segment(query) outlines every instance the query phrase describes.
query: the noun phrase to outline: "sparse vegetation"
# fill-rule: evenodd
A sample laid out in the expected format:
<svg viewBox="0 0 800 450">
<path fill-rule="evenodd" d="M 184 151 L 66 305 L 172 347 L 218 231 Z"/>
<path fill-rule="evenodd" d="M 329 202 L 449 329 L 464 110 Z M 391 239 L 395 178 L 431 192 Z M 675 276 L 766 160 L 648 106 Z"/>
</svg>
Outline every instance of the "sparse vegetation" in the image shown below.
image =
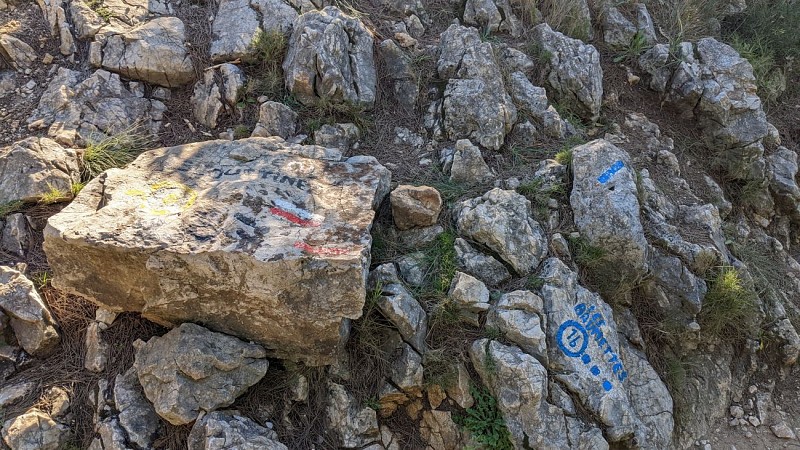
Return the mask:
<svg viewBox="0 0 800 450">
<path fill-rule="evenodd" d="M 131 162 L 152 144 L 152 139 L 136 125 L 109 136 L 103 135 L 90 138 L 81 158 L 83 181 L 88 181 L 106 170 L 123 166 Z"/>
<path fill-rule="evenodd" d="M 619 54 L 614 58 L 614 62 L 619 63 L 632 61 L 638 58 L 642 53 L 648 49 L 647 41 L 645 35 L 639 30 L 634 36 L 628 46 Z"/>
<path fill-rule="evenodd" d="M 86 5 L 100 16 L 104 21 L 108 23 L 113 16 L 113 14 L 109 8 L 105 6 L 103 0 L 86 0 Z"/>
<path fill-rule="evenodd" d="M 776 102 L 786 90 L 793 94 L 800 91 L 796 84 L 789 81 L 797 77 L 800 70 L 800 33 L 795 32 L 800 21 L 800 9 L 795 1 L 787 0 L 755 0 L 748 3 L 746 8 L 742 13 L 726 18 L 723 24 L 723 38 L 752 64 L 757 82 L 759 96 L 768 104 Z"/>
<path fill-rule="evenodd" d="M 423 355 L 424 377 L 426 386 L 438 385 L 444 388 L 452 387 L 457 381 L 457 366 L 459 362 L 458 357 L 451 352 L 441 349 L 430 349 Z"/>
<path fill-rule="evenodd" d="M 454 421 L 465 429 L 469 431 L 476 441 L 484 445 L 490 450 L 510 450 L 514 448 L 511 442 L 511 437 L 501 413 L 498 408 L 497 401 L 488 390 L 471 387 L 471 393 L 475 401 L 474 406 L 466 410 L 464 415 L 454 415 Z"/>
<path fill-rule="evenodd" d="M 70 187 L 70 191 L 73 197 L 77 196 L 80 192 L 85 186 L 86 183 L 82 182 L 73 182 Z"/>
<path fill-rule="evenodd" d="M 72 197 L 71 193 L 68 193 L 48 183 L 48 191 L 42 195 L 39 199 L 39 203 L 46 205 L 67 201 L 71 199 Z"/>
<path fill-rule="evenodd" d="M 14 201 L 0 204 L 0 218 L 4 218 L 6 216 L 17 211 L 24 206 L 24 202 L 20 201 Z"/>
<path fill-rule="evenodd" d="M 430 290 L 437 296 L 442 297 L 446 295 L 449 289 L 457 268 L 455 249 L 454 244 L 456 236 L 452 230 L 445 230 L 426 251 L 426 262 L 429 268 L 428 273 L 428 282 Z"/>
<path fill-rule="evenodd" d="M 717 269 L 715 276 L 709 280 L 710 286 L 704 299 L 702 309 L 698 316 L 701 327 L 701 332 L 708 336 L 729 340 L 745 335 L 746 328 L 752 323 L 752 317 L 756 313 L 755 308 L 757 296 L 753 289 L 744 281 L 736 267 L 724 266 Z"/>
<path fill-rule="evenodd" d="M 551 28 L 571 37 L 588 42 L 591 25 L 586 8 L 586 3 L 579 0 L 542 0 L 538 2 L 534 0 L 527 0 L 527 1 L 538 5 L 544 19 L 551 27 Z"/>
<path fill-rule="evenodd" d="M 247 62 L 257 76 L 251 77 L 246 86 L 247 97 L 267 96 L 271 99 L 282 100 L 285 94 L 282 65 L 287 49 L 287 43 L 285 35 L 279 30 L 264 31 L 260 30 L 254 38 L 251 44 L 253 56 Z"/>
</svg>

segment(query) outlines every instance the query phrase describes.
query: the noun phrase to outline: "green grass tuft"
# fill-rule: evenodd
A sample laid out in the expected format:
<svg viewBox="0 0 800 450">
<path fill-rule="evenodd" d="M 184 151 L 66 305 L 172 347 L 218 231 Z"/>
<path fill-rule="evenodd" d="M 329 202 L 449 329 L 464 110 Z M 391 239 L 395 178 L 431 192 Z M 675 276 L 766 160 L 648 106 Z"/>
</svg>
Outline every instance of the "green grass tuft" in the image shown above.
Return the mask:
<svg viewBox="0 0 800 450">
<path fill-rule="evenodd" d="M 753 289 L 743 281 L 739 272 L 736 268 L 729 266 L 723 266 L 718 269 L 716 275 L 709 281 L 710 287 L 703 301 L 703 305 L 698 317 L 702 332 L 707 335 L 725 340 L 732 340 L 750 333 L 743 333 L 756 313 L 756 304 L 757 296 Z"/>
<path fill-rule="evenodd" d="M 82 181 L 88 181 L 108 169 L 121 167 L 131 162 L 152 144 L 152 138 L 145 134 L 138 127 L 134 126 L 110 136 L 104 136 L 98 139 L 90 138 L 82 156 Z"/>
<path fill-rule="evenodd" d="M 20 201 L 14 201 L 0 204 L 0 218 L 3 218 L 10 214 L 18 211 L 24 206 L 24 202 Z"/>
</svg>

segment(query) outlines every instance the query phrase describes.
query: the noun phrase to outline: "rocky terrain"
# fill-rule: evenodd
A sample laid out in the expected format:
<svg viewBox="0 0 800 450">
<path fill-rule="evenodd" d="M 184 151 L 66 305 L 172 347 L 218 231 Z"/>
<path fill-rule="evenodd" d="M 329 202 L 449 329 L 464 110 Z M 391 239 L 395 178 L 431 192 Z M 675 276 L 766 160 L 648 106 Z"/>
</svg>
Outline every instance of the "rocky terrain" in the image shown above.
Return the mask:
<svg viewBox="0 0 800 450">
<path fill-rule="evenodd" d="M 800 124 L 800 40 L 791 29 L 800 21 L 800 6 L 792 0 L 541 1 L 511 0 L 0 0 L 0 422 L 0 448 L 122 450 L 163 449 L 684 449 L 800 448 L 800 234 L 800 187 L 797 183 Z"/>
</svg>

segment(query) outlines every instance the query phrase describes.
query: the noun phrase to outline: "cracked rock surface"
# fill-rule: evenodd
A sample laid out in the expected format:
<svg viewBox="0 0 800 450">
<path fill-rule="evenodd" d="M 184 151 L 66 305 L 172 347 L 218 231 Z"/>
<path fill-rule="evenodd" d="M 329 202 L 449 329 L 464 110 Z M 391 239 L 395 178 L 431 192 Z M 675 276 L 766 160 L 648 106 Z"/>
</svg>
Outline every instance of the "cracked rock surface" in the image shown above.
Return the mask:
<svg viewBox="0 0 800 450">
<path fill-rule="evenodd" d="M 134 367 L 145 395 L 153 404 L 154 409 L 162 418 L 175 425 L 187 424 L 196 420 L 201 412 L 210 412 L 233 403 L 245 390 L 263 378 L 269 366 L 264 348 L 256 344 L 248 343 L 231 336 L 213 332 L 195 324 L 185 323 L 161 337 L 153 337 L 137 351 Z"/>
<path fill-rule="evenodd" d="M 330 6 L 320 11 L 307 12 L 299 17 L 289 41 L 289 47 L 283 65 L 286 88 L 304 104 L 316 104 L 322 101 L 329 101 L 336 104 L 346 103 L 362 107 L 370 107 L 375 103 L 377 82 L 373 52 L 373 39 L 371 34 L 361 21 L 345 14 L 336 7 Z"/>
<path fill-rule="evenodd" d="M 210 328 L 253 340 L 267 347 L 271 354 L 316 365 L 331 363 L 342 341 L 348 320 L 360 317 L 365 300 L 365 288 L 371 240 L 369 230 L 377 204 L 388 191 L 390 173 L 373 158 L 356 156 L 343 160 L 338 150 L 293 144 L 273 137 L 222 141 L 210 141 L 147 151 L 124 169 L 110 169 L 103 183 L 98 178 L 90 182 L 67 208 L 50 219 L 45 230 L 45 250 L 60 289 L 79 293 L 113 311 L 136 311 L 159 323 L 173 325 L 188 321 L 202 322 Z M 93 275 L 100 271 L 110 275 L 99 279 Z"/>
</svg>

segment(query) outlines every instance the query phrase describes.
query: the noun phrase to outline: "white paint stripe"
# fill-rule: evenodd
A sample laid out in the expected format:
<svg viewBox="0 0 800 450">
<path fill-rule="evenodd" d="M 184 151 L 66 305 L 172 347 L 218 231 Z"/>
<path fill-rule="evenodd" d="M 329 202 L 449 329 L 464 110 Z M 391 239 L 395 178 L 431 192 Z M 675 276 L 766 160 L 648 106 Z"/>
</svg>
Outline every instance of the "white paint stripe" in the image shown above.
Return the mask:
<svg viewBox="0 0 800 450">
<path fill-rule="evenodd" d="M 278 207 L 301 218 L 305 220 L 311 220 L 321 222 L 324 218 L 319 215 L 313 214 L 307 210 L 296 207 L 293 203 L 282 199 L 275 199 L 274 204 Z"/>
</svg>

